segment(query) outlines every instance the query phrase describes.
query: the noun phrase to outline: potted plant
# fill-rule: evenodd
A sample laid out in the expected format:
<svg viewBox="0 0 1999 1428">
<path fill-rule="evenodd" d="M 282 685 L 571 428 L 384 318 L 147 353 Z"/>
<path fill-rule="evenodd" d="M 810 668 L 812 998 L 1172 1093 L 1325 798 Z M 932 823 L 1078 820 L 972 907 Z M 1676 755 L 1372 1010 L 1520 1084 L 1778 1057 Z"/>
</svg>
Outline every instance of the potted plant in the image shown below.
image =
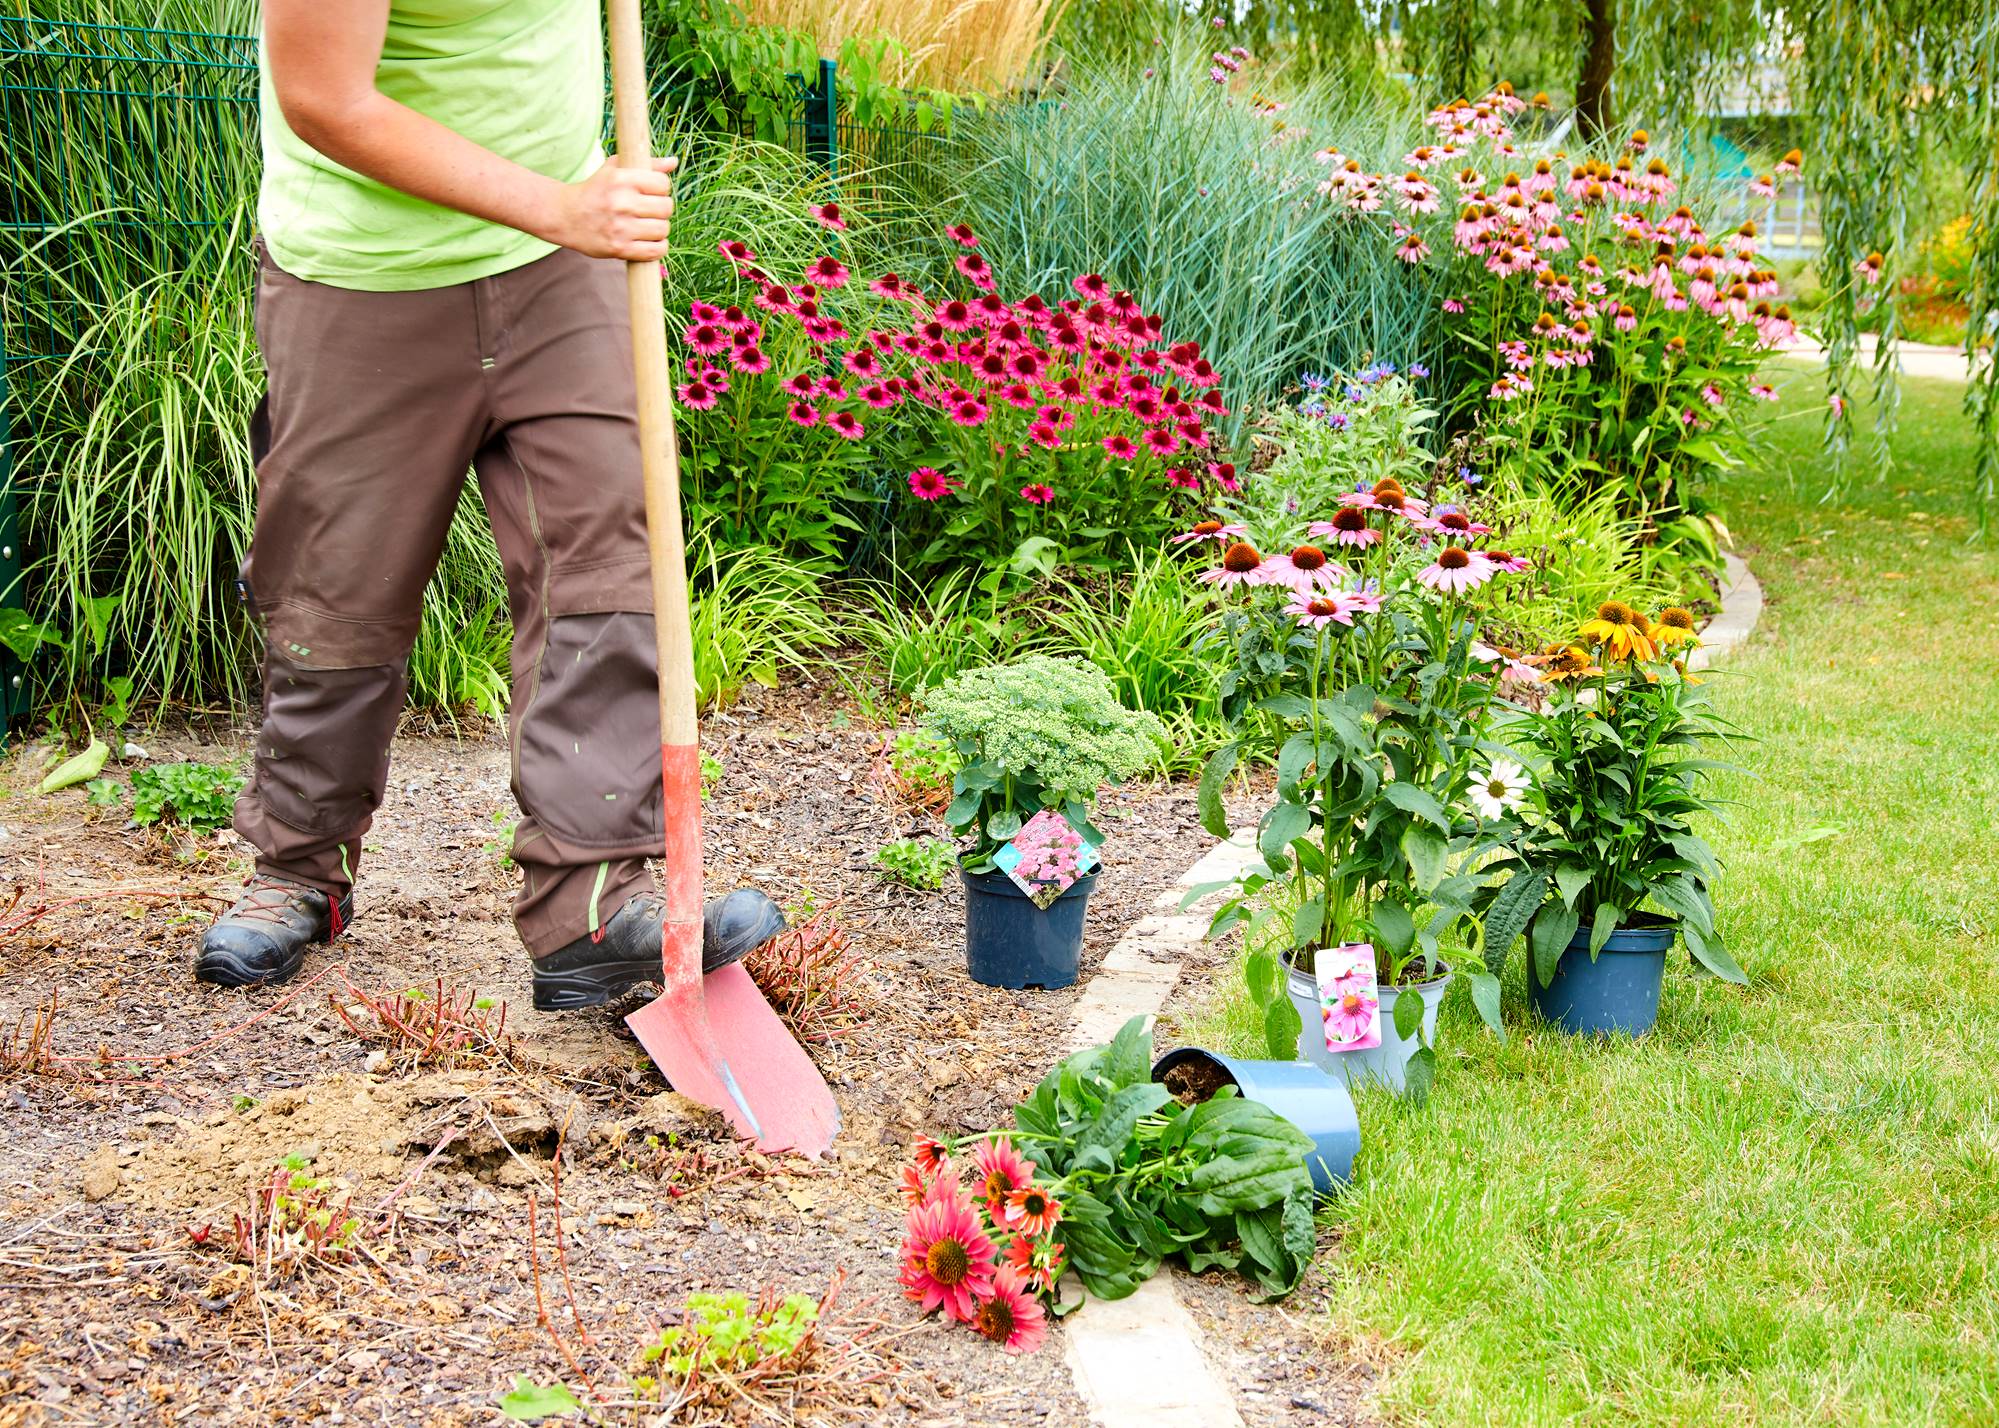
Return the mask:
<svg viewBox="0 0 1999 1428">
<path fill-rule="evenodd" d="M 945 821 L 954 832 L 971 840 L 959 859 L 967 900 L 967 958 L 973 979 L 992 986 L 1061 988 L 1076 978 L 1086 900 L 1096 880 L 1096 850 L 1103 840 L 1088 815 L 1102 785 L 1122 782 L 1155 761 L 1166 741 L 1165 728 L 1154 714 L 1123 708 L 1108 677 L 1084 660 L 1032 655 L 1010 664 L 966 671 L 917 696 L 928 727 L 955 748 L 960 763 Z"/>
<path fill-rule="evenodd" d="M 1717 931 L 1710 887 L 1719 863 L 1691 823 L 1714 807 L 1703 781 L 1719 765 L 1695 755 L 1698 747 L 1724 730 L 1678 653 L 1697 643 L 1690 613 L 1669 607 L 1655 619 L 1613 600 L 1580 627 L 1575 643 L 1553 646 L 1536 660 L 1552 693 L 1544 711 L 1522 714 L 1506 732 L 1530 767 L 1508 764 L 1488 771 L 1482 801 L 1493 835 L 1507 844 L 1503 878 L 1487 889 L 1483 949 L 1488 970 L 1496 975 L 1523 931 L 1528 942 L 1527 979 L 1533 1004 L 1545 1018 L 1573 1032 L 1639 1036 L 1656 1021 L 1667 951 L 1678 938 L 1700 966 L 1734 983 L 1747 981 Z M 1497 1001 L 1480 1009 L 1498 1027 Z"/>
<path fill-rule="evenodd" d="M 1438 956 L 1439 939 L 1472 907 L 1479 879 L 1457 868 L 1480 834 L 1466 801 L 1500 672 L 1476 637 L 1485 586 L 1527 564 L 1480 543 L 1488 529 L 1447 506 L 1433 512 L 1388 473 L 1323 509 L 1294 516 L 1297 544 L 1269 559 L 1238 538 L 1243 526 L 1222 526 L 1206 544 L 1221 560 L 1201 577 L 1231 593 L 1219 627 L 1228 661 L 1221 680 L 1222 705 L 1237 736 L 1214 753 L 1202 775 L 1200 802 L 1204 824 L 1220 837 L 1228 832 L 1220 800 L 1221 785 L 1245 753 L 1275 762 L 1277 796 L 1256 827 L 1262 862 L 1232 882 L 1209 935 L 1245 924 L 1251 947 L 1244 971 L 1272 1055 L 1299 1054 L 1361 1080 L 1426 1091 L 1436 1010 L 1452 974 Z M 1352 406 L 1418 403 L 1410 384 L 1378 365 L 1344 386 L 1345 398 L 1316 397 L 1285 420 L 1346 428 Z M 1371 967 L 1373 976 L 1324 1006 L 1316 973 L 1326 951 Z M 1370 1026 L 1353 1051 L 1330 1048 L 1348 1014 Z M 1481 969 L 1478 995 L 1496 997 L 1497 985 Z"/>
</svg>

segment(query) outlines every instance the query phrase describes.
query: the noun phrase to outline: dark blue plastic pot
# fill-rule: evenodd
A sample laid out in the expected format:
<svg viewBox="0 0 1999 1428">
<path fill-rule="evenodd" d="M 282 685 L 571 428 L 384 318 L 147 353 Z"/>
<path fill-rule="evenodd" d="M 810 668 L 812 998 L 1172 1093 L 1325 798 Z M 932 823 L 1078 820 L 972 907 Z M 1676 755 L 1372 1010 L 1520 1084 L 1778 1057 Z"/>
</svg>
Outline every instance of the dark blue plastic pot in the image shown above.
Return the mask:
<svg viewBox="0 0 1999 1428">
<path fill-rule="evenodd" d="M 1549 986 L 1540 986 L 1530 958 L 1528 978 L 1532 1001 L 1540 1015 L 1568 1031 L 1581 1034 L 1643 1036 L 1656 1023 L 1667 953 L 1678 934 L 1671 924 L 1620 928 L 1612 933 L 1594 961 L 1589 955 L 1589 929 L 1580 928 L 1557 963 Z"/>
<path fill-rule="evenodd" d="M 960 867 L 966 898 L 966 947 L 969 974 L 978 983 L 1011 989 L 1068 987 L 1076 981 L 1087 900 L 1098 876 L 1094 872 L 1081 877 L 1044 909 L 1038 908 L 1004 872 L 969 873 Z"/>
<path fill-rule="evenodd" d="M 1241 1060 L 1192 1047 L 1172 1050 L 1155 1061 L 1151 1079 L 1159 1082 L 1176 1066 L 1190 1062 L 1207 1062 L 1221 1069 L 1245 1099 L 1257 1101 L 1295 1125 L 1313 1140 L 1317 1149 L 1305 1161 L 1316 1191 L 1327 1194 L 1349 1183 L 1361 1142 L 1359 1123 L 1351 1095 L 1342 1079 L 1309 1062 Z"/>
</svg>

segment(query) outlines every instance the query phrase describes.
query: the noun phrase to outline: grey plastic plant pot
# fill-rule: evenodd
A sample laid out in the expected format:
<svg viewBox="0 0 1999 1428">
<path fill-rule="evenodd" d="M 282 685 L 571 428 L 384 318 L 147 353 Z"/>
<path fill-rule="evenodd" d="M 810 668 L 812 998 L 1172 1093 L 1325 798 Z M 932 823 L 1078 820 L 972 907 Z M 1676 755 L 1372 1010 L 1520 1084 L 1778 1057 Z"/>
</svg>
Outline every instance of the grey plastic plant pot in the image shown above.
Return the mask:
<svg viewBox="0 0 1999 1428">
<path fill-rule="evenodd" d="M 1656 1024 L 1667 954 L 1678 934 L 1673 924 L 1621 928 L 1612 933 L 1594 961 L 1589 955 L 1589 929 L 1579 929 L 1560 958 L 1548 986 L 1540 986 L 1530 960 L 1528 977 L 1531 1000 L 1541 1017 L 1575 1034 L 1637 1037 L 1647 1034 Z"/>
<path fill-rule="evenodd" d="M 1176 1066 L 1190 1062 L 1207 1062 L 1219 1068 L 1245 1099 L 1255 1100 L 1292 1123 L 1313 1140 L 1316 1150 L 1305 1158 L 1316 1191 L 1327 1195 L 1349 1184 L 1361 1143 L 1361 1132 L 1352 1096 L 1341 1079 L 1310 1063 L 1236 1059 L 1190 1046 L 1167 1052 L 1153 1064 L 1152 1079 L 1159 1082 Z"/>
<path fill-rule="evenodd" d="M 969 975 L 981 984 L 1019 990 L 1030 987 L 1053 989 L 1071 986 L 1077 977 L 1087 899 L 1099 875 L 1095 871 L 1077 880 L 1045 909 L 1038 908 L 1004 872 L 972 873 L 960 868 L 966 899 L 966 950 Z"/>
<path fill-rule="evenodd" d="M 1367 1085 L 1401 1093 L 1406 1087 L 1406 1066 L 1425 1042 L 1434 1045 L 1439 1008 L 1455 974 L 1448 969 L 1430 981 L 1403 987 L 1379 988 L 1381 1044 L 1373 1048 L 1333 1052 L 1325 1044 L 1314 972 L 1301 969 L 1285 958 L 1288 993 L 1303 1022 L 1298 1041 L 1299 1057 L 1335 1074 L 1356 1090 Z M 1393 1013 L 1399 996 L 1419 995 L 1424 1003 L 1420 1038 L 1403 1038 L 1395 1029 Z"/>
</svg>

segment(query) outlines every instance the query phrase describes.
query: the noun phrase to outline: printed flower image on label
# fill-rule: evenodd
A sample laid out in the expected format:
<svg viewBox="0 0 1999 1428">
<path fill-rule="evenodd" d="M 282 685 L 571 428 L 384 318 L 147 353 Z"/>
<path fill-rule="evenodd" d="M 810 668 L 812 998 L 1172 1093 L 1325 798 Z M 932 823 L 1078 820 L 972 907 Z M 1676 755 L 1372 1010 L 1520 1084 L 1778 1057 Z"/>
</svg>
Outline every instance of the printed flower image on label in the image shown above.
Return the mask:
<svg viewBox="0 0 1999 1428">
<path fill-rule="evenodd" d="M 1359 943 L 1318 951 L 1316 965 L 1316 980 L 1326 1047 L 1335 1052 L 1372 1048 L 1381 1044 L 1379 1001 L 1375 978 L 1375 960 L 1371 944 Z"/>
<path fill-rule="evenodd" d="M 1044 910 L 1097 865 L 1096 849 L 1057 812 L 1045 809 L 1027 821 L 1013 839 L 994 853 L 993 863 L 1040 908 Z"/>
</svg>

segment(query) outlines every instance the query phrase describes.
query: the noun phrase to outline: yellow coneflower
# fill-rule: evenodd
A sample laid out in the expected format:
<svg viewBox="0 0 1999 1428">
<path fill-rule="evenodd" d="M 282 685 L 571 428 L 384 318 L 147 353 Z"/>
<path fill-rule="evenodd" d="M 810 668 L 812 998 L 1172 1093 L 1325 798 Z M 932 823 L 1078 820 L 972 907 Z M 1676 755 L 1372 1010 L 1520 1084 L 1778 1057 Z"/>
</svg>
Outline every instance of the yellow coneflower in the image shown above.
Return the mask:
<svg viewBox="0 0 1999 1428">
<path fill-rule="evenodd" d="M 1657 658 L 1657 650 L 1653 642 L 1651 622 L 1641 613 L 1618 601 L 1608 601 L 1600 606 L 1596 616 L 1579 627 L 1579 637 L 1602 645 L 1615 659 L 1637 658 L 1646 662 Z"/>
<path fill-rule="evenodd" d="M 1602 674 L 1602 670 L 1593 663 L 1587 651 L 1579 646 L 1556 644 L 1547 647 L 1542 656 L 1542 677 L 1546 682 L 1557 683 Z"/>
<path fill-rule="evenodd" d="M 1694 617 L 1690 611 L 1680 607 L 1667 607 L 1658 614 L 1653 636 L 1659 646 L 1663 649 L 1670 649 L 1685 644 L 1698 644 Z"/>
<path fill-rule="evenodd" d="M 1672 662 L 1672 667 L 1677 675 L 1685 682 L 1691 684 L 1699 684 L 1705 682 L 1689 671 L 1684 660 L 1676 658 Z"/>
</svg>

